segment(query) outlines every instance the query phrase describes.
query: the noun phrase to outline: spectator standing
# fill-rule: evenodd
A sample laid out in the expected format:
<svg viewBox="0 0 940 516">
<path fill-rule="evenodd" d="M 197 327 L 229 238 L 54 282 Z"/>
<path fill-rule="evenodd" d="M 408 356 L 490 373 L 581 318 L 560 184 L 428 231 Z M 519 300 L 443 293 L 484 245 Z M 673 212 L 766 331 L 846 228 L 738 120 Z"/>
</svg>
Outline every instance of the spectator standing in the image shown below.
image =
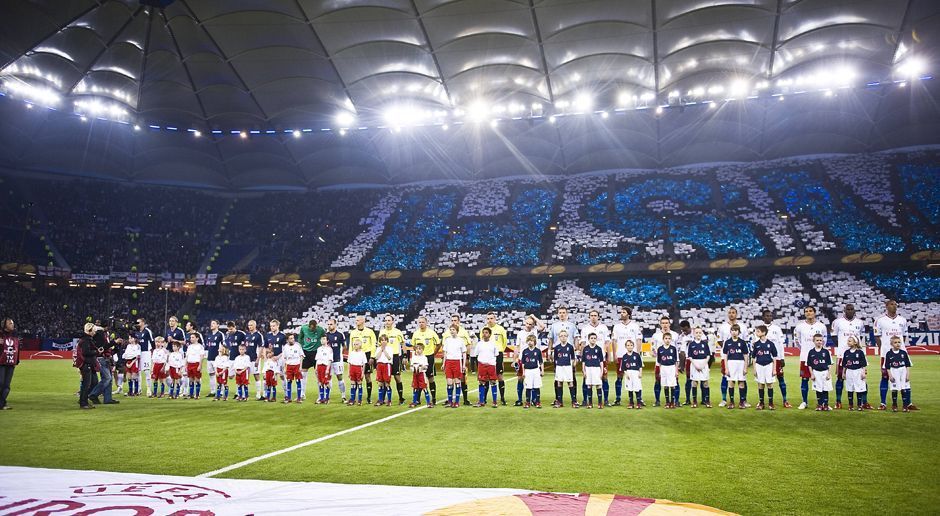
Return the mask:
<svg viewBox="0 0 940 516">
<path fill-rule="evenodd" d="M 11 385 L 15 367 L 19 362 L 19 355 L 20 343 L 18 338 L 15 333 L 14 321 L 10 318 L 5 318 L 0 329 L 0 410 L 9 410 L 12 408 L 6 403 L 11 389 Z"/>
</svg>

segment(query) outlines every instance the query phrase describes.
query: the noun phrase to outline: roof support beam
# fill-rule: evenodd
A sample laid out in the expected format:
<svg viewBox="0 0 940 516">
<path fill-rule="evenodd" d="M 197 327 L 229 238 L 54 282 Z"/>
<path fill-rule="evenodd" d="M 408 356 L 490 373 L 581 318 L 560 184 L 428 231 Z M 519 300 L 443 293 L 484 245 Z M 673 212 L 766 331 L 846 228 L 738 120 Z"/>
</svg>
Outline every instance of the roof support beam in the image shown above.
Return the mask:
<svg viewBox="0 0 940 516">
<path fill-rule="evenodd" d="M 889 94 L 890 86 L 883 86 L 874 113 L 871 119 L 871 125 L 868 137 L 866 143 L 866 149 L 870 150 L 873 148 L 876 135 L 880 135 L 877 125 L 882 108 L 884 98 Z M 914 0 L 908 0 L 905 9 L 901 22 L 895 34 L 895 43 L 892 50 L 890 58 L 892 68 L 894 65 L 894 59 L 902 42 L 902 36 L 910 22 L 910 18 L 911 6 Z M 912 93 L 914 88 L 909 88 Z"/>
<path fill-rule="evenodd" d="M 655 111 L 659 109 L 660 102 L 659 96 L 660 92 L 660 73 L 658 45 L 656 0 L 650 0 L 651 18 L 651 29 L 653 58 L 652 62 L 654 70 L 654 101 L 656 105 Z M 654 111 L 656 136 L 656 157 L 657 167 L 661 167 L 663 160 L 662 161 L 661 138 L 661 128 L 660 115 Z"/>
</svg>

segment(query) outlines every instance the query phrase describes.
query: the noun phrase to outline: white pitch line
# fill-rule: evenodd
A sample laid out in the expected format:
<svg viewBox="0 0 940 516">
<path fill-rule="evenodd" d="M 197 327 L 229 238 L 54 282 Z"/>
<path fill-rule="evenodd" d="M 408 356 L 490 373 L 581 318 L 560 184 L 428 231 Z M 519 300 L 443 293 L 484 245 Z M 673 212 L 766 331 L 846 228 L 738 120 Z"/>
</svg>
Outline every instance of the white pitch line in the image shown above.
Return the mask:
<svg viewBox="0 0 940 516">
<path fill-rule="evenodd" d="M 210 478 L 237 469 L 250 465 L 263 460 L 283 454 L 353 432 L 391 420 L 427 408 L 426 404 L 403 412 L 396 413 L 389 416 L 330 434 L 285 448 L 254 457 L 219 469 L 198 475 L 194 478 Z M 517 379 L 514 377 L 504 381 L 507 382 Z M 445 399 L 440 400 L 435 403 L 438 403 Z"/>
</svg>

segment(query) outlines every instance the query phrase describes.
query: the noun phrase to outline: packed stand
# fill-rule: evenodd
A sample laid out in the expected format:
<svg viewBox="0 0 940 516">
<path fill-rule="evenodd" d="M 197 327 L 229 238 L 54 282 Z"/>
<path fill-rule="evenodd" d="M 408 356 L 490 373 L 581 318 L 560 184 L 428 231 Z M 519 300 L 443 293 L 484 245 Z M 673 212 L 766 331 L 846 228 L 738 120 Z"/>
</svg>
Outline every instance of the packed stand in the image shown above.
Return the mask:
<svg viewBox="0 0 940 516">
<path fill-rule="evenodd" d="M 209 251 L 209 243 L 225 202 L 221 196 L 189 189 L 84 181 L 40 181 L 34 183 L 33 198 L 45 216 L 44 225 L 36 229 L 48 236 L 74 271 L 86 272 L 131 271 L 133 267 L 142 272 L 179 272 L 194 273 Z"/>
<path fill-rule="evenodd" d="M 359 222 L 379 200 L 376 190 L 358 189 L 296 193 L 278 193 L 236 200 L 226 226 L 225 239 L 230 246 L 240 245 L 241 253 L 257 250 L 257 256 L 246 266 L 236 270 L 215 268 L 219 272 L 275 273 L 302 270 L 328 270 L 333 259 L 341 254 L 350 244 L 359 227 Z"/>
</svg>

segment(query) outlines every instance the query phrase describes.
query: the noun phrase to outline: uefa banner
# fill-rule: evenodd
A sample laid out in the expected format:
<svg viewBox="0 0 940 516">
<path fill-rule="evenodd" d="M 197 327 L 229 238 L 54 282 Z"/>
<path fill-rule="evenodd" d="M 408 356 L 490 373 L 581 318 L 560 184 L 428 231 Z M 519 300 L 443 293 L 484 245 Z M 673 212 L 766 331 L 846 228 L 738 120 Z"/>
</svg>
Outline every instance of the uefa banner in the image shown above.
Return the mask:
<svg viewBox="0 0 940 516">
<path fill-rule="evenodd" d="M 426 514 L 439 516 L 497 514 L 516 515 L 648 515 L 661 514 L 712 515 L 729 513 L 698 505 L 618 495 L 548 493 L 509 489 L 411 487 L 221 479 L 15 467 L 0 467 L 0 516 L 52 514 L 59 515 L 185 516 L 302 514 L 323 515 L 415 515 Z"/>
</svg>

